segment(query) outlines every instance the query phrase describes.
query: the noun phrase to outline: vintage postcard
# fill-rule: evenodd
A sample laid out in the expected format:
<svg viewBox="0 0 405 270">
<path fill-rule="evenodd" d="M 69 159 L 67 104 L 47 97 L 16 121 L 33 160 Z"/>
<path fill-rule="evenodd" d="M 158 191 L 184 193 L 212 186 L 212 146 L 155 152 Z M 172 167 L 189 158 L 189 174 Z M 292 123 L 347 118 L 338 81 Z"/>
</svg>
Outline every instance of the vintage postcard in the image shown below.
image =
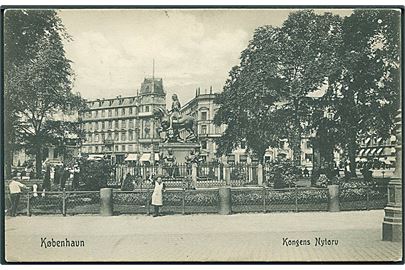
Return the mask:
<svg viewBox="0 0 405 270">
<path fill-rule="evenodd" d="M 207 262 L 370 262 L 403 263 L 402 95 L 403 89 L 403 9 L 399 7 L 304 8 L 250 7 L 191 7 L 75 8 L 71 7 L 3 8 L 3 136 L 3 198 L 4 246 L 3 263 L 84 262 Z"/>
</svg>

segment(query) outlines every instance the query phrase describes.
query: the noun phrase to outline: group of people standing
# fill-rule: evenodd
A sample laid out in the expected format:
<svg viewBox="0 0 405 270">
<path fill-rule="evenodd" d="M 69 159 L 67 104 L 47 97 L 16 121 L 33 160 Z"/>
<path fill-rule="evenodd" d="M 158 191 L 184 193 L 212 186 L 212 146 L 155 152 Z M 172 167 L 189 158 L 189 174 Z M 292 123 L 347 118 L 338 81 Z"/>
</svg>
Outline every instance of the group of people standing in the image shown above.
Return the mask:
<svg viewBox="0 0 405 270">
<path fill-rule="evenodd" d="M 79 180 L 80 168 L 78 164 L 77 164 L 72 167 L 61 165 L 51 166 L 53 165 L 48 165 L 46 168 L 43 184 L 42 188 L 47 190 L 51 190 L 52 184 L 58 186 L 59 189 L 63 189 L 66 188 L 67 183 L 71 178 L 72 182 L 72 189 L 75 190 L 79 187 Z"/>
</svg>

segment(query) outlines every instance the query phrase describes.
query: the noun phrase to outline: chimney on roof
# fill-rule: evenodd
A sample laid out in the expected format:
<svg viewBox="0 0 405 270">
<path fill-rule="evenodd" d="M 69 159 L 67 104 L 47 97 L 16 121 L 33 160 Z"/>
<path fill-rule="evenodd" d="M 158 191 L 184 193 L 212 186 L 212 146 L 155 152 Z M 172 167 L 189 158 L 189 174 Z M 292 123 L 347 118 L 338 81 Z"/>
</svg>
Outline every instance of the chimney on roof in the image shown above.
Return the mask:
<svg viewBox="0 0 405 270">
<path fill-rule="evenodd" d="M 197 98 L 198 94 L 198 88 L 196 88 L 195 91 L 195 95 Z"/>
<path fill-rule="evenodd" d="M 210 86 L 210 93 L 211 95 L 213 91 L 212 90 L 212 86 Z"/>
</svg>

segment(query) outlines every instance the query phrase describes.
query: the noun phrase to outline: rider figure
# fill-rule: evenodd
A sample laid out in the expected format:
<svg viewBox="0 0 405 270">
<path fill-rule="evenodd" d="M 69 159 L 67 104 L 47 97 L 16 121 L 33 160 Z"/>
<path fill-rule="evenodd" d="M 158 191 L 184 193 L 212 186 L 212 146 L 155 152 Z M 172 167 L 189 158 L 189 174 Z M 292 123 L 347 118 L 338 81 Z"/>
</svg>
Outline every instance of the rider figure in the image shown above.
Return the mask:
<svg viewBox="0 0 405 270">
<path fill-rule="evenodd" d="M 180 111 L 181 107 L 180 103 L 176 94 L 173 94 L 172 97 L 173 102 L 172 103 L 172 107 L 170 113 L 171 111 L 170 118 L 170 123 L 169 130 L 173 130 L 173 120 L 175 120 L 179 118 L 180 116 Z"/>
</svg>

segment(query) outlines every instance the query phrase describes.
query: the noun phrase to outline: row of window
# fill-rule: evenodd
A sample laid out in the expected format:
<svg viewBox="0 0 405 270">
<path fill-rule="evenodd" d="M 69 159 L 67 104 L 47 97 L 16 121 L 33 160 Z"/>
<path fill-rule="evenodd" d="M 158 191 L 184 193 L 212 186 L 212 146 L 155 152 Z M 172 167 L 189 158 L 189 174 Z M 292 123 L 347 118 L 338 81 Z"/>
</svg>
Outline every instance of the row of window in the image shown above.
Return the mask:
<svg viewBox="0 0 405 270">
<path fill-rule="evenodd" d="M 91 134 L 93 133 L 86 134 L 86 142 L 90 143 L 95 142 L 104 142 L 105 140 L 124 141 L 131 141 L 135 140 L 140 137 L 139 136 L 139 131 L 130 131 L 126 132 L 119 132 L 111 133 L 113 132 Z M 143 137 L 146 138 L 150 138 L 151 134 L 150 129 L 146 128 L 144 130 Z"/>
<path fill-rule="evenodd" d="M 84 123 L 83 126 L 84 131 L 93 131 L 110 129 L 124 129 L 128 128 L 133 130 L 136 125 L 136 119 L 129 119 L 125 120 L 99 121 Z M 144 120 L 142 125 L 146 128 L 150 128 L 151 124 L 152 123 L 148 120 Z"/>
<path fill-rule="evenodd" d="M 137 114 L 140 112 L 150 112 L 150 106 L 148 105 L 144 105 L 146 106 L 138 107 L 117 108 L 113 109 L 104 109 L 89 111 L 85 112 L 84 115 L 87 118 L 100 118 L 118 116 L 123 116 Z"/>
<path fill-rule="evenodd" d="M 207 125 L 201 125 L 199 130 L 199 134 L 210 134 L 210 132 Z M 221 126 L 218 126 L 214 125 L 214 134 L 221 134 L 222 132 Z"/>
<path fill-rule="evenodd" d="M 102 145 L 96 146 L 86 146 L 82 147 L 83 154 L 84 153 L 96 153 L 113 152 L 111 151 L 120 152 L 133 152 L 137 150 L 136 147 L 136 145 L 128 144 L 130 145 L 120 145 L 106 146 Z"/>
</svg>

